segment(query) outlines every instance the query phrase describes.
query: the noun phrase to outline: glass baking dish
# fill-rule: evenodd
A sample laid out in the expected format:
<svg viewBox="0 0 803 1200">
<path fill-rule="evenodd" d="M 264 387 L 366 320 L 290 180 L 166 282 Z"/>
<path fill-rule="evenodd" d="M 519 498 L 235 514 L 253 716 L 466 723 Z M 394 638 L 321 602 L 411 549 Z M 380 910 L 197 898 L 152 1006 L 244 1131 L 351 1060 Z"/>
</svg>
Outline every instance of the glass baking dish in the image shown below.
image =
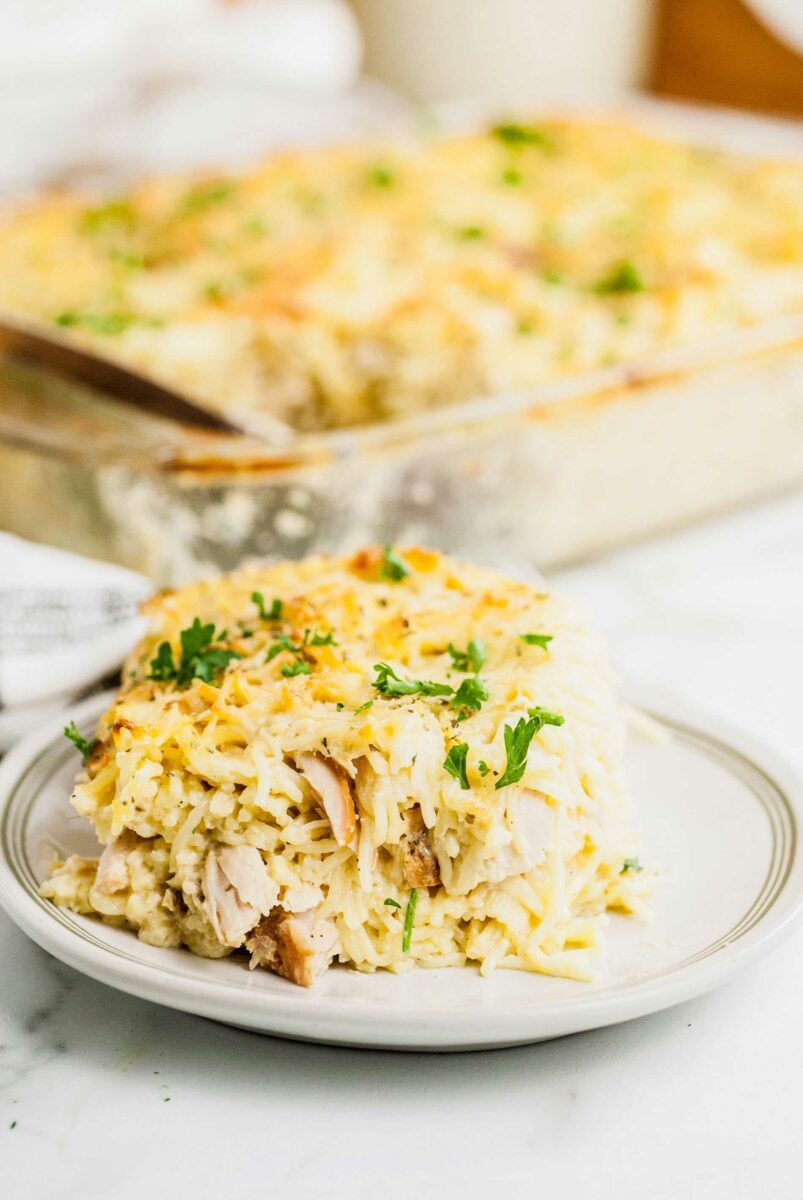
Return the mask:
<svg viewBox="0 0 803 1200">
<path fill-rule="evenodd" d="M 315 551 L 340 552 L 370 542 L 424 542 L 493 566 L 513 561 L 542 568 L 564 564 L 803 482 L 803 314 L 735 332 L 707 343 L 554 381 L 533 393 L 497 396 L 393 422 L 318 434 L 299 434 L 288 446 L 269 447 L 240 436 L 205 435 L 143 414 L 30 368 L 0 364 L 0 525 L 14 533 L 134 567 L 165 587 L 255 558 L 302 556 Z"/>
</svg>

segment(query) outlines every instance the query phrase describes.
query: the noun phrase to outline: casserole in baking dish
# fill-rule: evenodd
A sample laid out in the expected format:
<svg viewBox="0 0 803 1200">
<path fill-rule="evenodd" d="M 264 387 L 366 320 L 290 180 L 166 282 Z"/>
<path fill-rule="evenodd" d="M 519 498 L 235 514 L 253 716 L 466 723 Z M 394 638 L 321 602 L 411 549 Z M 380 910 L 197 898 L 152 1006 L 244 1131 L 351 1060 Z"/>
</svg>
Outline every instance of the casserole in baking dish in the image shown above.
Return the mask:
<svg viewBox="0 0 803 1200">
<path fill-rule="evenodd" d="M 565 120 L 493 124 L 481 133 L 416 141 L 353 145 L 280 154 L 248 174 L 159 178 L 103 202 L 70 195 L 40 202 L 0 223 L 0 310 L 37 322 L 224 410 L 261 409 L 304 431 L 356 425 L 522 389 L 678 346 L 698 345 L 712 336 L 803 309 L 803 163 L 733 154 L 653 136 L 624 121 Z"/>
<path fill-rule="evenodd" d="M 249 176 L 156 180 L 110 202 L 55 198 L 8 217 L 0 234 L 0 306 L 160 378 L 223 410 L 260 406 L 284 424 L 284 438 L 269 446 L 234 437 L 211 440 L 128 413 L 31 371 L 0 367 L 0 522 L 21 533 L 115 558 L 171 584 L 254 557 L 295 557 L 383 540 L 423 540 L 491 564 L 563 562 L 786 486 L 803 477 L 803 166 L 648 136 L 627 122 L 578 120 L 498 124 L 466 137 L 309 151 L 280 156 Z"/>
</svg>

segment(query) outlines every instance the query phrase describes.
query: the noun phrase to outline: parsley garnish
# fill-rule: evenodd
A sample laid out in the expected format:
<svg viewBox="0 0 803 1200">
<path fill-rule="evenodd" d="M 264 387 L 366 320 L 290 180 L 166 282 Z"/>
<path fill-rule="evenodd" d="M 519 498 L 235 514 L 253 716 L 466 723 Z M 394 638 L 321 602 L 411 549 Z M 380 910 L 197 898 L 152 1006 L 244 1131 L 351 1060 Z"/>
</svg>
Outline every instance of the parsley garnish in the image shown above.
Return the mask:
<svg viewBox="0 0 803 1200">
<path fill-rule="evenodd" d="M 102 336 L 113 336 L 124 332 L 133 325 L 140 323 L 140 318 L 132 314 L 120 311 L 113 311 L 105 313 L 66 311 L 58 315 L 55 319 L 56 324 L 64 328 L 80 327 Z"/>
<path fill-rule="evenodd" d="M 215 681 L 231 661 L 242 657 L 240 653 L 212 644 L 223 639 L 224 631 L 216 635 L 214 623 L 203 624 L 197 616 L 190 626 L 180 632 L 181 655 L 177 664 L 170 642 L 163 642 L 159 645 L 156 656 L 151 661 L 149 678 L 160 681 L 174 680 L 180 685 L 186 685 L 195 677 L 211 683 Z"/>
<path fill-rule="evenodd" d="M 225 182 L 199 184 L 190 189 L 185 195 L 180 205 L 178 216 L 193 216 L 203 212 L 212 207 L 229 199 L 234 191 L 232 184 Z"/>
<path fill-rule="evenodd" d="M 470 715 L 471 711 L 477 711 L 489 697 L 489 691 L 484 682 L 477 675 L 464 680 L 455 694 L 451 703 L 454 708 L 460 710 L 459 720 L 464 720 Z"/>
<path fill-rule="evenodd" d="M 397 909 L 401 909 L 402 905 L 394 899 L 389 897 L 384 900 L 384 905 L 390 907 Z"/>
<path fill-rule="evenodd" d="M 281 634 L 269 649 L 265 660 L 268 664 L 283 651 L 287 651 L 297 656 L 296 660 L 293 664 L 287 663 L 282 665 L 281 672 L 286 678 L 311 673 L 312 667 L 302 656 L 307 646 L 334 646 L 338 645 L 332 633 L 323 634 L 307 629 L 300 644 L 294 644 L 286 634 Z"/>
<path fill-rule="evenodd" d="M 392 582 L 400 582 L 411 575 L 410 568 L 401 556 L 389 545 L 385 545 L 379 571 L 380 579 Z"/>
<path fill-rule="evenodd" d="M 553 149 L 553 141 L 547 133 L 537 127 L 507 122 L 496 125 L 491 131 L 492 135 L 507 146 L 514 147 L 535 146 L 545 149 Z"/>
<path fill-rule="evenodd" d="M 82 763 L 85 764 L 91 755 L 96 744 L 96 740 L 88 740 L 83 737 L 73 721 L 71 721 L 69 725 L 64 728 L 64 734 L 74 745 L 81 755 Z"/>
<path fill-rule="evenodd" d="M 644 283 L 641 274 L 635 265 L 630 260 L 624 260 L 611 268 L 609 272 L 594 284 L 592 290 L 599 294 L 631 294 L 640 292 L 644 290 Z"/>
<path fill-rule="evenodd" d="M 539 706 L 535 706 L 528 709 L 529 716 L 539 722 L 539 729 L 535 732 L 539 732 L 544 725 L 562 726 L 565 722 L 565 718 L 561 715 L 550 710 L 545 709 Z"/>
<path fill-rule="evenodd" d="M 459 781 L 462 790 L 468 790 L 470 786 L 467 775 L 467 757 L 469 748 L 467 743 L 459 743 L 450 748 L 443 764 L 445 770 Z"/>
<path fill-rule="evenodd" d="M 304 645 L 321 646 L 335 646 L 339 645 L 331 632 L 325 635 L 314 631 L 309 637 L 311 631 L 307 630 L 304 637 Z"/>
<path fill-rule="evenodd" d="M 211 303 L 221 303 L 227 294 L 229 289 L 219 282 L 214 281 L 205 285 L 203 289 L 203 297 Z"/>
<path fill-rule="evenodd" d="M 396 176 L 394 170 L 390 167 L 386 165 L 375 165 L 370 169 L 368 177 L 371 184 L 378 188 L 383 189 L 392 187 L 396 180 Z"/>
<path fill-rule="evenodd" d="M 336 702 L 336 710 L 339 712 L 344 710 L 345 706 L 346 705 L 342 702 Z"/>
<path fill-rule="evenodd" d="M 408 954 L 411 946 L 412 933 L 414 920 L 418 899 L 418 888 L 413 888 L 410 893 L 405 914 L 402 945 L 403 953 Z"/>
<path fill-rule="evenodd" d="M 281 668 L 282 675 L 288 677 L 293 677 L 301 675 L 307 675 L 311 673 L 311 665 L 302 659 L 299 659 L 292 663 L 284 663 Z"/>
<path fill-rule="evenodd" d="M 504 730 L 504 740 L 507 758 L 506 769 L 495 785 L 496 790 L 517 782 L 522 778 L 526 765 L 528 752 L 531 741 L 540 726 L 535 718 L 527 720 L 521 717 L 515 726 L 505 725 Z"/>
<path fill-rule="evenodd" d="M 448 646 L 448 652 L 451 657 L 456 670 L 477 674 L 486 661 L 487 653 L 485 643 L 477 639 L 472 639 L 468 644 L 466 651 L 460 651 L 450 642 Z"/>
<path fill-rule="evenodd" d="M 361 705 L 356 709 L 354 710 L 355 716 L 369 709 L 373 706 L 374 700 L 369 700 Z"/>
<path fill-rule="evenodd" d="M 127 252 L 112 248 L 108 254 L 110 261 L 114 262 L 133 270 L 143 269 L 146 265 L 144 257 L 141 255 Z"/>
<path fill-rule="evenodd" d="M 458 232 L 458 236 L 461 240 L 468 241 L 477 241 L 482 240 L 485 236 L 485 232 L 480 226 L 468 226 L 461 228 Z"/>
<path fill-rule="evenodd" d="M 485 760 L 480 760 L 478 764 L 478 769 L 481 776 L 483 777 L 487 776 L 490 772 L 490 768 Z"/>
<path fill-rule="evenodd" d="M 260 618 L 267 621 L 276 621 L 280 619 L 282 611 L 282 600 L 274 598 L 271 605 L 270 609 L 266 609 L 264 597 L 261 592 L 255 591 L 251 595 L 252 602 L 256 605 Z"/>
<path fill-rule="evenodd" d="M 93 234 L 110 226 L 115 226 L 130 232 L 137 220 L 136 210 L 130 202 L 122 198 L 111 200 L 103 205 L 85 210 L 81 218 L 81 227 L 83 232 Z"/>
<path fill-rule="evenodd" d="M 280 653 L 285 650 L 295 653 L 299 653 L 303 646 L 296 646 L 286 634 L 281 634 L 277 641 L 272 644 L 268 651 L 266 658 L 266 663 L 270 662 Z"/>
<path fill-rule="evenodd" d="M 501 182 L 509 186 L 520 186 L 523 181 L 523 176 L 521 172 L 515 168 L 509 167 L 502 171 L 501 176 Z"/>
<path fill-rule="evenodd" d="M 625 858 L 621 869 L 620 874 L 624 874 L 630 871 L 639 872 L 643 870 L 643 868 L 638 858 Z"/>
<path fill-rule="evenodd" d="M 385 663 L 373 665 L 377 676 L 372 685 L 383 695 L 393 696 L 412 695 L 444 696 L 453 694 L 454 689 L 448 685 L 425 680 L 405 680 L 399 677 L 390 665 Z"/>
<path fill-rule="evenodd" d="M 546 650 L 554 635 L 543 634 L 526 633 L 518 635 L 524 642 L 530 645 L 536 645 Z"/>
<path fill-rule="evenodd" d="M 302 642 L 298 644 L 293 643 L 286 634 L 281 634 L 268 651 L 266 662 L 270 662 L 280 653 L 285 650 L 295 654 L 301 654 L 307 646 L 336 646 L 340 643 L 336 642 L 332 633 L 323 634 L 306 629 Z"/>
<path fill-rule="evenodd" d="M 530 744 L 534 736 L 547 724 L 560 725 L 564 724 L 564 717 L 539 707 L 528 709 L 529 719 L 520 718 L 515 726 L 504 725 L 504 739 L 507 758 L 506 769 L 494 785 L 497 790 L 520 781 L 525 771 Z"/>
</svg>

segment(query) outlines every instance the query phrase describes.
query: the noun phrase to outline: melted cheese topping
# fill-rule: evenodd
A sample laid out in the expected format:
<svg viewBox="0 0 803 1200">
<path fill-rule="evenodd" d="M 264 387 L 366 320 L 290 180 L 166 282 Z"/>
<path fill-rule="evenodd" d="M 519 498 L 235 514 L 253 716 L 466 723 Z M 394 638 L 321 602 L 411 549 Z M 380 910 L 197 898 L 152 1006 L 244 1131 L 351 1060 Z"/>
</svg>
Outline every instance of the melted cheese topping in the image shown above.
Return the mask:
<svg viewBox="0 0 803 1200">
<path fill-rule="evenodd" d="M 128 924 L 157 945 L 187 944 L 196 953 L 219 956 L 240 945 L 260 910 L 243 909 L 240 936 L 226 940 L 209 891 L 209 865 L 231 846 L 257 849 L 266 875 L 249 883 L 250 896 L 269 895 L 282 912 L 312 912 L 333 925 L 339 959 L 364 971 L 478 962 L 487 974 L 495 965 L 589 979 L 607 908 L 639 909 L 649 888 L 647 873 L 627 867 L 635 852 L 622 769 L 623 733 L 603 648 L 566 601 L 487 571 L 414 547 L 402 553 L 409 575 L 388 580 L 381 551 L 367 550 L 345 561 L 320 558 L 243 571 L 158 597 L 148 605 L 153 628 L 126 666 L 121 692 L 100 724 L 97 747 L 72 796 L 77 811 L 91 820 L 107 852 L 98 871 L 91 859 L 70 860 L 44 888 L 54 900 Z M 196 618 L 215 627 L 214 646 L 240 655 L 182 683 L 148 678 L 169 644 L 174 666 L 181 666 L 181 635 Z M 537 706 L 564 719 L 534 732 L 518 778 L 499 788 L 509 763 L 509 734 Z M 460 656 L 477 642 L 486 697 L 475 710 L 457 707 L 456 690 L 475 673 Z M 414 694 L 389 695 L 376 686 L 384 663 L 401 679 L 429 685 Z M 404 949 L 403 918 L 414 884 L 419 893 L 409 949 Z M 447 755 L 465 745 L 467 786 L 446 769 Z M 321 761 L 334 768 L 338 789 L 328 800 L 320 780 Z M 353 808 L 344 824 L 332 808 L 345 796 Z M 546 646 L 526 643 L 521 634 L 549 634 Z M 108 890 L 127 861 L 129 882 Z"/>
</svg>

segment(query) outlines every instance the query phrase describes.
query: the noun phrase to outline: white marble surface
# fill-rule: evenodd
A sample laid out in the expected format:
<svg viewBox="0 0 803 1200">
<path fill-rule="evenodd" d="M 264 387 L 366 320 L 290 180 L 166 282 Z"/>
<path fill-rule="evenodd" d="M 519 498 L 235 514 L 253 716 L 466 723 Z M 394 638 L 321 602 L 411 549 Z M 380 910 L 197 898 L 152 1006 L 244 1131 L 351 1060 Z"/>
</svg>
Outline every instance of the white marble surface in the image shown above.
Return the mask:
<svg viewBox="0 0 803 1200">
<path fill-rule="evenodd" d="M 528 1196 L 671 1200 L 794 1200 L 801 1195 L 798 1166 L 803 1087 L 803 932 L 744 976 L 705 998 L 627 1025 L 527 1048 L 459 1056 L 396 1055 L 331 1049 L 259 1038 L 120 995 L 51 960 L 0 916 L 0 1192 L 6 1200 L 192 1198 L 249 1196 L 370 1198 Z M 673 688 L 698 706 L 749 726 L 803 769 L 803 495 L 762 506 L 565 573 L 561 581 L 593 606 L 623 673 Z"/>
</svg>

